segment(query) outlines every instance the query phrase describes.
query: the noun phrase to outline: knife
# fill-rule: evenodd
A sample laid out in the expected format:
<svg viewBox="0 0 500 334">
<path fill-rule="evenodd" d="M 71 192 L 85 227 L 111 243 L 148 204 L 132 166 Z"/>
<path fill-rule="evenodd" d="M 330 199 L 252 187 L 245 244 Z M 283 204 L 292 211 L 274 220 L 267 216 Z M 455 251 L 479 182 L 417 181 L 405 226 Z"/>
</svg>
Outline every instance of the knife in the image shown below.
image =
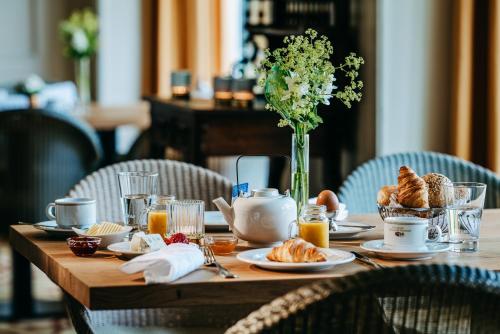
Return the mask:
<svg viewBox="0 0 500 334">
<path fill-rule="evenodd" d="M 353 251 L 350 252 L 354 255 L 355 255 L 356 259 L 364 263 L 379 269 L 386 268 L 382 265 L 377 263 L 370 258 L 357 252 Z"/>
</svg>

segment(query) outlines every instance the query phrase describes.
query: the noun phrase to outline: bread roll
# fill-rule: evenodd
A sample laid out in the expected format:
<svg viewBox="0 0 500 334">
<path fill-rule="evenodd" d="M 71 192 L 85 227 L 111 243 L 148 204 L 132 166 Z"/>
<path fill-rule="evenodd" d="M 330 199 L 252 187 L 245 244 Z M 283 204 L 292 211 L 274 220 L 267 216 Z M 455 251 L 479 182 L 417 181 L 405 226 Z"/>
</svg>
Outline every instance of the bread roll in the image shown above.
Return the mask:
<svg viewBox="0 0 500 334">
<path fill-rule="evenodd" d="M 382 206 L 389 206 L 391 202 L 391 195 L 397 191 L 397 186 L 395 185 L 387 185 L 380 188 L 380 189 L 377 195 L 377 203 Z"/>
<path fill-rule="evenodd" d="M 428 192 L 427 183 L 413 171 L 410 167 L 406 166 L 401 166 L 398 178 L 398 196 L 397 198 L 399 203 L 406 207 L 413 208 L 429 208 Z"/>
<path fill-rule="evenodd" d="M 421 178 L 426 182 L 428 187 L 429 203 L 430 208 L 441 208 L 446 206 L 446 192 L 447 190 L 446 185 L 451 185 L 452 183 L 450 179 L 445 176 L 441 174 L 435 173 L 428 173 Z"/>
</svg>

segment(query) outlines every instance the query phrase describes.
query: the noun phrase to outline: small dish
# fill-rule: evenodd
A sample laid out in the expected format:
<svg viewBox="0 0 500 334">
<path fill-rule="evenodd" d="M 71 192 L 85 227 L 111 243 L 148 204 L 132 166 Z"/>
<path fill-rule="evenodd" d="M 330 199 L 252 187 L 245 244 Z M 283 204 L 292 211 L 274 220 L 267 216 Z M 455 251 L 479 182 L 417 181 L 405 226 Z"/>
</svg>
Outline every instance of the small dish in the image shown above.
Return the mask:
<svg viewBox="0 0 500 334">
<path fill-rule="evenodd" d="M 227 235 L 223 236 L 206 236 L 205 239 L 206 245 L 211 248 L 215 255 L 226 255 L 230 254 L 235 250 L 238 240 L 235 236 L 231 235 Z"/>
<path fill-rule="evenodd" d="M 347 239 L 356 237 L 358 234 L 366 232 L 371 230 L 375 227 L 362 223 L 354 222 L 343 222 L 341 226 L 338 226 L 338 230 L 330 230 L 329 234 L 330 240 L 341 239 Z"/>
<path fill-rule="evenodd" d="M 106 248 L 110 245 L 124 240 L 127 235 L 129 234 L 133 227 L 129 226 L 123 226 L 122 231 L 114 233 L 109 234 L 95 235 L 90 236 L 86 234 L 86 233 L 88 229 L 81 229 L 73 228 L 73 230 L 78 236 L 87 237 L 97 237 L 101 238 L 101 241 L 100 248 Z"/>
<path fill-rule="evenodd" d="M 68 242 L 69 247 L 76 256 L 87 257 L 91 256 L 95 253 L 99 246 L 101 242 L 101 238 L 97 237 L 83 237 L 77 236 L 75 237 L 71 237 L 67 239 L 67 244 Z"/>
<path fill-rule="evenodd" d="M 146 252 L 134 251 L 131 250 L 131 243 L 128 241 L 124 241 L 122 242 L 114 243 L 108 246 L 107 249 L 126 258 L 130 259 L 140 255 L 146 254 Z"/>
<path fill-rule="evenodd" d="M 54 237 L 62 238 L 65 237 L 75 236 L 77 234 L 70 228 L 63 228 L 58 226 L 55 220 L 51 220 L 53 221 L 46 221 L 33 224 L 29 224 L 31 225 L 35 228 L 43 231 Z"/>
</svg>

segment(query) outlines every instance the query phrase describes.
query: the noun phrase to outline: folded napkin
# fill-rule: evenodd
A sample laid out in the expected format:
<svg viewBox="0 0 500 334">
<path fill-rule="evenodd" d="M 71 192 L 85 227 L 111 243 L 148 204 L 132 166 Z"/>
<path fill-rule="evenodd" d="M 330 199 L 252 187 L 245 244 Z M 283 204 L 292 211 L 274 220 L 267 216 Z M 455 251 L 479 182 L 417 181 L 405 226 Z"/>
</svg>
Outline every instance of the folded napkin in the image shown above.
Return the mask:
<svg viewBox="0 0 500 334">
<path fill-rule="evenodd" d="M 204 262 L 204 258 L 203 254 L 197 246 L 188 244 L 175 243 L 168 246 L 164 249 L 139 256 L 129 261 L 121 266 L 121 270 L 128 274 L 144 271 L 144 276 L 146 284 L 167 283 L 174 281 L 199 268 Z"/>
</svg>

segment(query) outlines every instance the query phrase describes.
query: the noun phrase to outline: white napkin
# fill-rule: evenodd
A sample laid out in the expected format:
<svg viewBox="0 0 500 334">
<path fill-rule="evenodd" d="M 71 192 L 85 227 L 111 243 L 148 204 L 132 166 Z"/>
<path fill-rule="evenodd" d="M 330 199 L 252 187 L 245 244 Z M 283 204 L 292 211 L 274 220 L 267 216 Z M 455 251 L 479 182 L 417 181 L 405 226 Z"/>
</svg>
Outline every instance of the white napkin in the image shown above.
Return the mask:
<svg viewBox="0 0 500 334">
<path fill-rule="evenodd" d="M 128 274 L 144 271 L 144 276 L 146 284 L 167 283 L 174 281 L 199 268 L 204 262 L 204 256 L 200 249 L 194 245 L 176 243 L 168 246 L 164 249 L 139 256 L 129 261 L 121 266 L 121 270 Z"/>
</svg>

